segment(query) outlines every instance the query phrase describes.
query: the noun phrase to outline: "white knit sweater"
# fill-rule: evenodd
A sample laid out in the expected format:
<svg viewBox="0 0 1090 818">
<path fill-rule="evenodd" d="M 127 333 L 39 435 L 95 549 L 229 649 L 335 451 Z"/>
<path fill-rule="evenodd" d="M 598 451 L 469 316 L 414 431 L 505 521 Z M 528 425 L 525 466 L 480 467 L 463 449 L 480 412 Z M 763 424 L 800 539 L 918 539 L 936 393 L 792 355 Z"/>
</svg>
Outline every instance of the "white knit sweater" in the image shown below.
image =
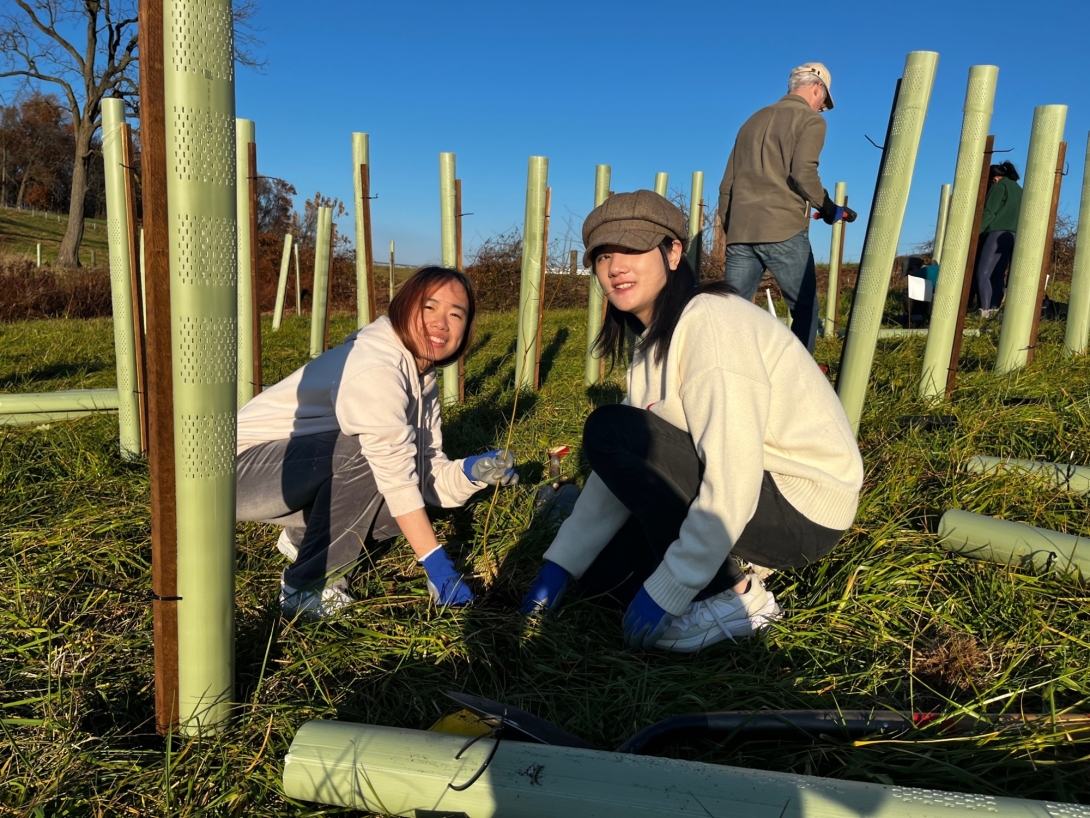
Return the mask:
<svg viewBox="0 0 1090 818">
<path fill-rule="evenodd" d="M 714 576 L 756 510 L 764 471 L 770 472 L 783 496 L 809 520 L 831 529 L 846 530 L 854 519 L 864 471 L 854 434 L 834 390 L 796 337 L 776 318 L 740 297 L 705 294 L 691 299 L 677 324 L 666 361 L 660 365 L 649 355 L 638 353 L 628 371 L 626 404 L 647 409 L 690 435 L 705 469 L 699 492 L 661 565 L 644 584 L 650 596 L 667 611 L 679 615 Z M 579 578 L 629 517 L 629 511 L 592 472 L 571 516 L 565 521 L 545 556 Z"/>
<path fill-rule="evenodd" d="M 436 372 L 433 368 L 419 375 L 413 355 L 404 347 L 387 317 L 383 317 L 348 336 L 344 343 L 324 353 L 251 400 L 238 413 L 237 453 L 265 442 L 338 430 L 347 435 L 356 435 L 392 516 L 400 516 L 429 504 L 450 507 L 462 506 L 472 495 L 486 485 L 466 478 L 461 460 L 451 461 L 443 454 Z"/>
</svg>

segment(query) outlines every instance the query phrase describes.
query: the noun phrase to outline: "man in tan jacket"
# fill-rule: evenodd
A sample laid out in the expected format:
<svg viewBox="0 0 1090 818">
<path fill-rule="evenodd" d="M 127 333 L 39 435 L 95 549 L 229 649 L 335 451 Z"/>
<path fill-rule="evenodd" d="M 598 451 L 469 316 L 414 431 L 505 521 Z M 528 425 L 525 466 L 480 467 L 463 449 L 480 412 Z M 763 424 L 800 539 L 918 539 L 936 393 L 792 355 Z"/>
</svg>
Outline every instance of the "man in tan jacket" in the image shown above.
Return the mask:
<svg viewBox="0 0 1090 818">
<path fill-rule="evenodd" d="M 787 95 L 751 116 L 738 132 L 720 187 L 718 206 L 726 236 L 726 280 L 745 298 L 752 301 L 765 268 L 774 274 L 792 314 L 792 331 L 812 354 L 814 349 L 818 317 L 818 302 L 814 260 L 808 237 L 811 209 L 816 209 L 828 225 L 839 219 L 853 221 L 856 213 L 834 204 L 823 186 L 817 170 L 827 128 L 821 112 L 832 109 L 831 76 L 823 64 L 810 62 L 791 71 Z"/>
</svg>

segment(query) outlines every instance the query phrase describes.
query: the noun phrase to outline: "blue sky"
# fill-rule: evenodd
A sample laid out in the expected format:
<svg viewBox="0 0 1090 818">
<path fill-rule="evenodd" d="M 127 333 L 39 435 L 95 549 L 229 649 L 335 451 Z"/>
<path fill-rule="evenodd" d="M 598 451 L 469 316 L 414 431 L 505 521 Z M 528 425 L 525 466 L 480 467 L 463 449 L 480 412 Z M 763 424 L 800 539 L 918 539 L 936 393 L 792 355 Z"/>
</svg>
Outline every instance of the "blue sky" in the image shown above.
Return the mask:
<svg viewBox="0 0 1090 818">
<path fill-rule="evenodd" d="M 1069 104 L 1066 131 L 1071 174 L 1065 179 L 1060 211 L 1077 217 L 1090 116 L 1085 59 L 1090 3 L 1069 1 L 971 3 L 966 0 L 811 4 L 712 2 L 664 3 L 630 2 L 408 2 L 260 0 L 259 27 L 268 64 L 264 75 L 243 69 L 237 73 L 237 116 L 255 119 L 261 172 L 287 179 L 298 188 L 297 207 L 316 191 L 352 201 L 351 131 L 370 133 L 374 248 L 381 259 L 394 238 L 400 260 L 419 265 L 439 258 L 438 153 L 454 151 L 464 191 L 465 245 L 470 249 L 489 236 L 522 224 L 528 156 L 548 156 L 553 207 L 552 235 L 577 234 L 582 219 L 592 207 L 595 164 L 610 164 L 614 191 L 651 187 L 657 171 L 669 172 L 671 189 L 688 195 L 692 170 L 705 171 L 705 198 L 712 203 L 736 130 L 751 113 L 783 95 L 789 68 L 809 60 L 824 61 L 832 73 L 836 110 L 827 113 L 828 135 L 819 170 L 828 189 L 845 180 L 853 207 L 864 217 L 847 231 L 846 256 L 858 259 L 880 154 L 864 137 L 883 140 L 894 85 L 909 50 L 934 50 L 941 55 L 901 238 L 902 252 L 933 236 L 940 185 L 953 179 L 968 68 L 975 64 L 996 64 L 1001 69 L 991 131 L 1020 171 L 1024 168 L 1034 105 Z M 816 257 L 828 258 L 829 228 L 818 222 L 811 231 Z M 352 220 L 347 216 L 340 228 L 351 236 Z"/>
<path fill-rule="evenodd" d="M 1000 70 L 992 132 L 1018 168 L 1023 171 L 1034 105 L 1069 104 L 1066 132 L 1071 173 L 1064 184 L 1060 210 L 1077 217 L 1090 111 L 1085 99 L 1088 3 L 849 2 L 838 4 L 583 2 L 396 2 L 263 0 L 259 19 L 269 67 L 263 76 L 242 69 L 237 76 L 237 115 L 256 120 L 261 172 L 288 178 L 304 196 L 316 191 L 352 200 L 351 131 L 370 133 L 374 248 L 381 259 L 393 238 L 404 261 L 421 264 L 439 258 L 438 153 L 454 151 L 464 192 L 466 246 L 523 222 L 528 156 L 548 156 L 554 236 L 570 221 L 574 233 L 593 204 L 595 164 L 611 164 L 614 191 L 651 187 L 657 171 L 670 173 L 670 188 L 689 193 L 692 170 L 705 171 L 705 198 L 712 201 L 737 129 L 751 113 L 783 95 L 789 68 L 809 60 L 824 61 L 832 72 L 836 109 L 826 114 L 829 131 L 819 170 L 828 189 L 845 180 L 852 204 L 866 219 L 880 154 L 864 137 L 883 140 L 894 86 L 910 50 L 935 50 L 941 55 L 901 238 L 902 252 L 933 236 L 940 185 L 953 179 L 968 69 L 972 64 L 997 64 Z M 828 258 L 829 228 L 819 222 L 811 232 L 816 256 Z M 858 259 L 864 231 L 862 218 L 848 233 L 846 256 Z"/>
</svg>

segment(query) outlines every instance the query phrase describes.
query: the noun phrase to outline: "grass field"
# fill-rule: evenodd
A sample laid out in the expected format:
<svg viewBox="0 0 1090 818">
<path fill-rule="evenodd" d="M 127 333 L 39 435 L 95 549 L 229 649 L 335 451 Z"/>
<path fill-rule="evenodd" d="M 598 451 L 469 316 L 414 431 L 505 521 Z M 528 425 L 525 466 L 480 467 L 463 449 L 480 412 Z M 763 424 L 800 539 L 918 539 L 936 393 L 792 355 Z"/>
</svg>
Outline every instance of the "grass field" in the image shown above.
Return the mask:
<svg viewBox="0 0 1090 818">
<path fill-rule="evenodd" d="M 61 241 L 67 228 L 68 217 L 64 214 L 44 213 L 17 210 L 13 208 L 0 208 L 0 255 L 13 255 L 36 259 L 36 244 L 41 242 L 43 263 L 54 263 L 57 257 Z M 108 235 L 105 220 L 87 219 L 80 249 L 80 260 L 82 265 L 90 265 L 92 250 L 94 251 L 96 264 L 105 266 L 108 262 Z"/>
<path fill-rule="evenodd" d="M 295 732 L 307 719 L 323 717 L 424 729 L 450 709 L 440 694 L 449 688 L 507 701 L 608 748 L 665 716 L 706 710 L 838 708 L 908 709 L 966 714 L 1085 712 L 1090 704 L 1090 597 L 1084 585 L 955 557 L 939 548 L 932 533 L 943 510 L 956 507 L 1078 534 L 1086 529 L 1089 501 L 1023 476 L 963 475 L 958 466 L 978 452 L 1090 463 L 1090 360 L 1062 358 L 1063 323 L 1044 322 L 1037 359 L 1027 371 L 999 379 L 991 374 L 999 326 L 968 342 L 951 428 L 928 432 L 899 425 L 898 417 L 925 413 L 915 397 L 924 342 L 917 339 L 880 343 L 860 440 L 868 474 L 857 522 L 827 560 L 803 570 L 777 574 L 768 581 L 787 614 L 762 637 L 685 657 L 627 652 L 620 647 L 620 613 L 571 596 L 559 615 L 529 626 L 514 611 L 550 539 L 550 528 L 534 518 L 532 497 L 546 467 L 548 445 L 579 443 L 582 420 L 595 403 L 619 400 L 618 379 L 588 395 L 582 386 L 583 312 L 549 313 L 544 324 L 544 387 L 535 395 L 512 392 L 514 316 L 485 315 L 467 363 L 467 404 L 447 413 L 444 442 L 449 455 L 461 456 L 503 443 L 514 412 L 513 446 L 520 464 L 521 486 L 436 515 L 451 550 L 473 569 L 481 603 L 465 612 L 439 612 L 429 603 L 421 573 L 403 544 L 379 556 L 352 583 L 359 602 L 333 621 L 294 625 L 279 617 L 277 530 L 266 525 L 240 524 L 237 537 L 237 717 L 220 736 L 166 741 L 154 734 L 152 676 L 147 470 L 117 457 L 117 418 L 108 415 L 36 429 L 0 430 L 0 744 L 0 813 L 16 815 L 329 815 L 349 812 L 288 801 L 281 792 L 282 759 Z M 996 732 L 983 722 L 970 736 L 954 737 L 928 727 L 894 742 L 676 747 L 679 757 L 869 782 L 1090 803 L 1086 738 L 1042 723 L 1022 732 Z M 109 386 L 113 379 L 110 322 L 104 320 L 0 325 L 0 391 Z M 307 325 L 293 316 L 279 334 L 266 334 L 264 370 L 269 381 L 285 376 L 306 358 Z M 840 343 L 820 341 L 817 358 L 835 368 Z M 351 318 L 334 319 L 332 339 L 351 331 Z M 586 476 L 577 452 L 565 461 L 573 475 Z"/>
</svg>

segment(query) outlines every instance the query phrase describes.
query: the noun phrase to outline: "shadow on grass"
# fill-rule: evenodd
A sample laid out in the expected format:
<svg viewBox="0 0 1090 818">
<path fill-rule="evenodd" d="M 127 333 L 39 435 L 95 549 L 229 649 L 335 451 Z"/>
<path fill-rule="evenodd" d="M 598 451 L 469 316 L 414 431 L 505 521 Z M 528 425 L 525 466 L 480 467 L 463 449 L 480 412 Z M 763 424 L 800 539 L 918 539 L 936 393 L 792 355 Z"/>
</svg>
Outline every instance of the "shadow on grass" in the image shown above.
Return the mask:
<svg viewBox="0 0 1090 818">
<path fill-rule="evenodd" d="M 487 381 L 497 375 L 506 362 L 512 361 L 516 351 L 516 341 L 513 340 L 503 354 L 493 357 L 483 364 L 481 368 L 471 375 L 467 375 L 465 381 L 465 394 L 468 399 L 480 393 Z M 504 379 L 505 383 L 513 383 L 513 368 L 511 375 Z"/>
<path fill-rule="evenodd" d="M 566 342 L 570 334 L 568 328 L 562 327 L 557 332 L 546 348 L 542 351 L 539 368 L 539 389 L 544 385 L 553 366 L 558 354 Z"/>
</svg>

